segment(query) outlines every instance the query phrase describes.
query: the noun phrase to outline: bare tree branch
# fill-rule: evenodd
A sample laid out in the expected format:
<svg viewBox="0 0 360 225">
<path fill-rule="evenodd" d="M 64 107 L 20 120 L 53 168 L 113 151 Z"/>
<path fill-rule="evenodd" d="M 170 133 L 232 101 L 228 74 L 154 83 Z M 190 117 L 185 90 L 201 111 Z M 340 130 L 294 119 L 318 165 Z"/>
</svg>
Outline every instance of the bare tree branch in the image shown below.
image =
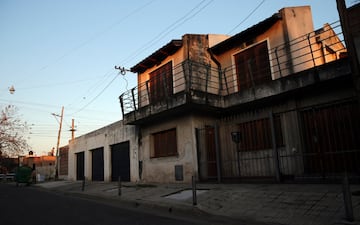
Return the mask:
<svg viewBox="0 0 360 225">
<path fill-rule="evenodd" d="M 2 110 L 0 116 L 0 150 L 3 156 L 15 156 L 24 152 L 28 150 L 29 146 L 27 142 L 26 135 L 29 129 L 27 123 L 22 121 L 19 117 L 18 110 L 15 106 L 11 105 L 6 105 Z"/>
</svg>

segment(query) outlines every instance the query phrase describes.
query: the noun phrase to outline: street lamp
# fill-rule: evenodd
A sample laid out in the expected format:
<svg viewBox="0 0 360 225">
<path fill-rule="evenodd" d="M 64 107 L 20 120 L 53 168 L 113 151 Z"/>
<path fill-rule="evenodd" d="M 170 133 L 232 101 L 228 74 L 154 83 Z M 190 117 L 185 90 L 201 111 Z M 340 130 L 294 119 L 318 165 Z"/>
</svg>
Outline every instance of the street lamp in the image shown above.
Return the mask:
<svg viewBox="0 0 360 225">
<path fill-rule="evenodd" d="M 14 94 L 15 90 L 14 86 L 12 85 L 9 89 L 10 94 Z"/>
</svg>

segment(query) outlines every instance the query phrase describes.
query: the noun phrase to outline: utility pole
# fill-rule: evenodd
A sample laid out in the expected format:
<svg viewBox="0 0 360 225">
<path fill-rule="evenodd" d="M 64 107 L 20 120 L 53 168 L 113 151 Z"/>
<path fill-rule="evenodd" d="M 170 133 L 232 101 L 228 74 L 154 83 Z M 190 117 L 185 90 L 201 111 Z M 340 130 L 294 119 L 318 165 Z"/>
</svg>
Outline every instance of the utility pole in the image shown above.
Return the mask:
<svg viewBox="0 0 360 225">
<path fill-rule="evenodd" d="M 74 119 L 72 119 L 72 125 L 70 131 L 71 131 L 71 135 L 72 139 L 71 139 L 73 142 L 74 138 L 74 133 L 76 130 L 74 124 Z"/>
<path fill-rule="evenodd" d="M 359 62 L 360 56 L 358 55 L 357 54 L 355 41 L 354 40 L 359 37 L 358 32 L 359 34 L 359 30 L 358 25 L 356 25 L 352 24 L 351 19 L 349 16 L 348 10 L 346 6 L 345 0 L 336 0 L 337 6 L 344 38 L 349 56 L 351 67 L 354 86 L 357 94 L 358 100 L 360 103 L 360 67 Z"/>
<path fill-rule="evenodd" d="M 56 151 L 56 155 L 55 170 L 55 178 L 57 181 L 59 174 L 59 149 L 61 133 L 62 125 L 64 110 L 64 106 L 63 106 L 61 111 L 59 127 L 57 143 Z M 56 116 L 60 116 L 53 113 L 52 115 Z"/>
</svg>

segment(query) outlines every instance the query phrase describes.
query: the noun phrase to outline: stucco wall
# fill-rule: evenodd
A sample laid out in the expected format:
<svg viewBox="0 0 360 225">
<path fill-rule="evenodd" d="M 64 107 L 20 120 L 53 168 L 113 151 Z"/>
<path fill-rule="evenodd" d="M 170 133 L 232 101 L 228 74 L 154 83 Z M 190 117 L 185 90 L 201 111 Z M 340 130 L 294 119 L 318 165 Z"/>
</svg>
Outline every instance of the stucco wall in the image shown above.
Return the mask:
<svg viewBox="0 0 360 225">
<path fill-rule="evenodd" d="M 139 181 L 138 170 L 138 157 L 137 138 L 135 126 L 127 125 L 123 125 L 123 121 L 119 121 L 110 125 L 82 136 L 75 138 L 75 140 L 69 142 L 69 172 L 68 179 L 72 180 L 76 180 L 76 153 L 83 152 L 85 153 L 85 178 L 91 178 L 91 171 L 92 167 L 91 162 L 91 150 L 102 147 L 104 148 L 104 181 L 111 181 L 111 145 L 129 141 L 130 145 L 130 177 L 131 181 Z"/>
<path fill-rule="evenodd" d="M 170 183 L 179 182 L 190 182 L 193 175 L 197 173 L 197 164 L 195 140 L 195 134 L 192 117 L 173 118 L 171 121 L 157 123 L 153 125 L 150 125 L 141 129 L 142 136 L 140 150 L 140 159 L 143 163 L 142 182 L 149 182 Z M 174 128 L 176 128 L 178 156 L 165 157 L 151 158 L 150 152 L 153 144 L 152 141 L 152 134 Z M 179 165 L 183 166 L 183 181 L 175 181 L 175 165 Z"/>
</svg>

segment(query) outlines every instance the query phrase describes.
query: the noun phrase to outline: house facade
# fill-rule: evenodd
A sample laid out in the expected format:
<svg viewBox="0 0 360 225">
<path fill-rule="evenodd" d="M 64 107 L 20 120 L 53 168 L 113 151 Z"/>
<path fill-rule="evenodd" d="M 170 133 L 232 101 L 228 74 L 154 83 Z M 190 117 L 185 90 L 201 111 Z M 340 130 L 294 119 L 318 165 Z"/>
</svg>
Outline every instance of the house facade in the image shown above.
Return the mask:
<svg viewBox="0 0 360 225">
<path fill-rule="evenodd" d="M 69 179 L 80 179 L 85 176 L 93 180 L 114 180 L 117 175 L 113 165 L 130 164 L 130 181 L 173 183 L 171 182 L 190 182 L 193 175 L 202 180 L 218 180 L 273 179 L 280 181 L 285 179 L 328 178 L 340 176 L 345 171 L 354 176 L 359 175 L 360 143 L 357 139 L 360 133 L 360 111 L 346 49 L 343 43 L 339 22 L 332 24 L 325 24 L 323 28 L 314 31 L 310 6 L 284 8 L 265 20 L 233 36 L 186 34 L 180 39 L 171 41 L 131 68 L 132 72 L 137 73 L 138 85 L 130 90 L 121 94 L 119 98 L 123 117 L 122 121 L 75 139 L 69 145 Z M 111 146 L 128 142 L 129 161 L 117 163 L 113 159 Z"/>
</svg>

